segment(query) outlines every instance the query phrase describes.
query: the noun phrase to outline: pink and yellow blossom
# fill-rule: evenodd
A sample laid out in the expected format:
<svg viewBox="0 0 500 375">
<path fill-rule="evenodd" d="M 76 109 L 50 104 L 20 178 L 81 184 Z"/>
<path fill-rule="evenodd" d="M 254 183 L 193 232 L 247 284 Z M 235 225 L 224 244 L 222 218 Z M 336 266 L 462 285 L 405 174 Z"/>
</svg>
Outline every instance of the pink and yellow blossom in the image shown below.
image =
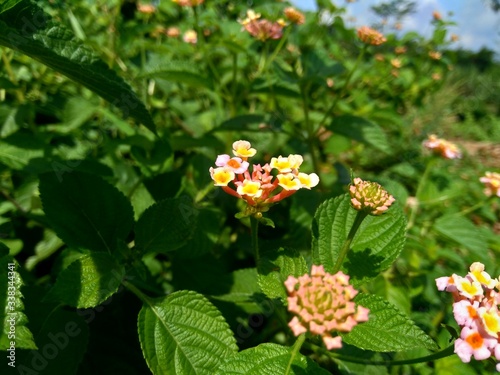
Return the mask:
<svg viewBox="0 0 500 375">
<path fill-rule="evenodd" d="M 473 356 L 476 360 L 484 360 L 494 356 L 498 361 L 497 368 L 500 372 L 500 313 L 499 309 L 500 301 L 500 294 L 498 290 L 498 279 L 493 278 L 486 272 L 483 264 L 475 261 L 470 267 L 467 275 L 463 277 L 454 274 L 450 277 L 441 277 L 436 279 L 436 284 L 439 290 L 450 291 L 454 299 L 453 308 L 453 315 L 461 330 L 460 338 L 455 341 L 455 352 L 463 362 L 469 363 Z"/>
<path fill-rule="evenodd" d="M 244 216 L 257 215 L 268 210 L 269 206 L 293 194 L 301 188 L 310 189 L 319 184 L 319 177 L 314 173 L 309 174 L 298 172 L 304 158 L 300 155 L 291 155 L 284 157 L 272 158 L 271 164 L 253 164 L 250 172 L 248 159 L 256 154 L 257 150 L 246 140 L 237 140 L 232 145 L 234 157 L 226 154 L 218 155 L 215 164 L 217 168 L 210 167 L 209 171 L 215 186 L 221 186 L 226 193 L 245 200 L 247 204 Z M 278 170 L 273 175 L 273 170 Z"/>
<path fill-rule="evenodd" d="M 333 275 L 325 271 L 323 266 L 312 265 L 311 274 L 306 274 L 299 277 L 289 276 L 284 284 L 288 293 L 288 310 L 295 315 L 288 324 L 295 336 L 308 332 L 321 336 L 326 348 L 330 350 L 342 347 L 342 339 L 339 335 L 331 336 L 336 332 L 349 332 L 359 323 L 367 321 L 369 312 L 367 308 L 357 305 L 351 301 L 358 292 L 349 283 L 349 276 L 340 271 Z"/>
<path fill-rule="evenodd" d="M 247 10 L 247 18 L 239 21 L 242 25 L 244 30 L 245 30 L 252 36 L 257 39 L 261 41 L 265 41 L 269 39 L 280 39 L 283 34 L 283 28 L 285 24 L 283 20 L 278 20 L 277 22 L 273 22 L 266 19 L 260 19 L 261 15 L 258 13 L 256 13 L 252 10 Z"/>
<path fill-rule="evenodd" d="M 490 172 L 486 172 L 484 176 L 480 178 L 480 182 L 482 182 L 485 186 L 484 193 L 488 196 L 495 196 L 500 197 L 500 173 Z"/>
<path fill-rule="evenodd" d="M 431 151 L 435 154 L 447 159 L 459 159 L 462 155 L 458 147 L 453 143 L 443 139 L 439 138 L 436 135 L 433 134 L 429 135 L 427 140 L 423 142 L 423 146 Z"/>
</svg>

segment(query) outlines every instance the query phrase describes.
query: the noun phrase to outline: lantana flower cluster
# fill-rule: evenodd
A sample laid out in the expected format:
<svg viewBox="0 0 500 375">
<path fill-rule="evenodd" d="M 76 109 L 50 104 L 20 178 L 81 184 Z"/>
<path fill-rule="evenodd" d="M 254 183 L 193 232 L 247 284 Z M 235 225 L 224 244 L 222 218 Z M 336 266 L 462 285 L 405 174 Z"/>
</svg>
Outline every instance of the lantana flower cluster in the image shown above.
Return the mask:
<svg viewBox="0 0 500 375">
<path fill-rule="evenodd" d="M 354 178 L 352 185 L 350 185 L 349 192 L 351 199 L 351 203 L 354 208 L 359 211 L 364 211 L 371 215 L 376 216 L 382 215 L 386 211 L 387 211 L 395 200 L 395 198 L 391 195 L 378 183 L 369 181 L 365 181 L 360 178 Z"/>
<path fill-rule="evenodd" d="M 500 173 L 490 172 L 486 172 L 484 176 L 480 178 L 480 182 L 482 182 L 485 186 L 484 193 L 488 196 L 495 196 L 500 197 Z"/>
<path fill-rule="evenodd" d="M 293 194 L 301 188 L 310 189 L 319 183 L 319 176 L 314 173 L 309 174 L 298 172 L 304 158 L 300 155 L 293 154 L 286 157 L 281 156 L 272 158 L 270 163 L 264 165 L 254 164 L 250 173 L 248 159 L 256 154 L 257 150 L 251 147 L 250 141 L 239 140 L 233 143 L 233 157 L 227 154 L 219 155 L 215 161 L 216 168 L 211 167 L 209 171 L 215 186 L 220 186 L 226 193 L 245 200 L 252 209 L 251 213 L 265 212 L 271 204 L 275 203 Z"/>
<path fill-rule="evenodd" d="M 285 282 L 288 295 L 288 310 L 295 315 L 288 325 L 296 336 L 308 332 L 321 336 L 327 350 L 342 348 L 342 338 L 338 336 L 332 336 L 332 332 L 349 332 L 360 322 L 364 322 L 368 320 L 369 309 L 355 304 L 352 300 L 358 293 L 349 282 L 349 276 L 340 271 L 333 275 L 325 271 L 323 266 L 312 265 L 311 275 L 306 274 L 297 278 L 289 276 Z"/>
<path fill-rule="evenodd" d="M 188 7 L 192 7 L 200 5 L 205 2 L 203 1 L 205 0 L 172 0 L 173 2 L 178 4 L 180 6 Z"/>
<path fill-rule="evenodd" d="M 454 300 L 453 309 L 454 317 L 461 329 L 460 337 L 455 342 L 455 352 L 463 362 L 468 363 L 473 355 L 476 360 L 484 360 L 493 357 L 500 361 L 500 343 L 499 339 L 500 327 L 500 314 L 499 307 L 500 301 L 499 280 L 493 278 L 486 272 L 483 263 L 475 262 L 470 266 L 469 273 L 464 277 L 454 274 L 450 277 L 441 277 L 436 279 L 437 290 L 451 292 Z M 500 372 L 500 362 L 496 365 L 496 370 Z"/>
<path fill-rule="evenodd" d="M 358 38 L 365 44 L 377 46 L 383 44 L 387 40 L 382 33 L 378 32 L 378 31 L 367 26 L 361 26 L 357 31 Z"/>
<path fill-rule="evenodd" d="M 428 139 L 423 142 L 423 146 L 432 151 L 433 153 L 446 159 L 458 159 L 462 157 L 462 155 L 457 145 L 444 139 L 439 138 L 434 134 L 428 135 Z"/>
<path fill-rule="evenodd" d="M 251 35 L 255 38 L 261 41 L 265 41 L 269 39 L 280 39 L 283 34 L 283 27 L 287 24 L 281 19 L 275 22 L 270 21 L 266 19 L 261 19 L 261 13 L 256 13 L 252 10 L 247 10 L 247 18 L 238 22 L 243 25 L 243 29 L 247 31 Z"/>
</svg>

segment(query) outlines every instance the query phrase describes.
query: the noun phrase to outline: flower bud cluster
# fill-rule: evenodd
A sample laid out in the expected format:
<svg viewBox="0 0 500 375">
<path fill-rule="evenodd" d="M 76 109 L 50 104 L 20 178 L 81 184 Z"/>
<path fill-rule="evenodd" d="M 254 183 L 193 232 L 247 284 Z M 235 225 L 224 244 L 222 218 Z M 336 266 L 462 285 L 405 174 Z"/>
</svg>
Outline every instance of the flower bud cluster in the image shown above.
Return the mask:
<svg viewBox="0 0 500 375">
<path fill-rule="evenodd" d="M 387 39 L 385 38 L 383 34 L 367 26 L 362 26 L 364 27 L 360 27 L 357 31 L 358 38 L 364 43 L 369 45 L 373 45 L 377 46 L 383 44 Z"/>
<path fill-rule="evenodd" d="M 248 159 L 256 154 L 257 150 L 251 147 L 250 141 L 240 140 L 233 143 L 233 150 L 234 158 L 226 154 L 218 156 L 215 163 L 217 168 L 210 167 L 209 171 L 215 186 L 220 186 L 226 192 L 236 197 L 244 199 L 248 205 L 256 208 L 256 212 L 266 211 L 268 206 L 293 194 L 301 188 L 310 189 L 319 183 L 319 177 L 314 173 L 309 174 L 298 172 L 304 158 L 300 155 L 290 155 L 286 157 L 273 157 L 270 163 L 263 166 L 254 164 L 250 173 Z M 278 172 L 273 174 L 273 169 Z"/>
<path fill-rule="evenodd" d="M 441 277 L 436 279 L 437 290 L 451 292 L 454 298 L 453 309 L 454 317 L 461 329 L 460 337 L 455 342 L 455 352 L 463 362 L 468 363 L 473 355 L 476 360 L 484 360 L 493 356 L 499 362 L 495 368 L 500 372 L 500 342 L 499 338 L 500 328 L 500 314 L 499 307 L 500 303 L 499 280 L 493 278 L 485 271 L 483 263 L 475 262 L 470 267 L 470 272 L 464 277 L 454 274 L 450 277 Z"/>
<path fill-rule="evenodd" d="M 179 6 L 192 7 L 199 5 L 200 5 L 205 2 L 203 1 L 205 0 L 172 0 L 173 2 L 178 4 Z"/>
<path fill-rule="evenodd" d="M 342 347 L 342 340 L 340 336 L 332 336 L 331 332 L 349 332 L 360 322 L 364 322 L 368 320 L 369 309 L 355 304 L 352 300 L 358 293 L 349 283 L 349 277 L 340 271 L 333 275 L 325 271 L 322 265 L 318 266 L 312 265 L 311 276 L 306 274 L 297 278 L 290 275 L 284 283 L 288 292 L 288 310 L 296 315 L 288 324 L 296 337 L 307 331 L 320 336 L 328 350 Z"/>
<path fill-rule="evenodd" d="M 359 211 L 364 211 L 372 215 L 377 216 L 383 214 L 392 204 L 396 199 L 391 195 L 379 184 L 375 182 L 365 181 L 359 178 L 355 178 L 352 185 L 349 188 L 349 192 L 351 199 L 351 203 L 354 208 Z"/>
<path fill-rule="evenodd" d="M 435 154 L 447 159 L 459 159 L 462 155 L 458 147 L 453 143 L 443 139 L 438 138 L 435 134 L 429 135 L 427 140 L 423 142 L 423 146 L 430 150 Z"/>
<path fill-rule="evenodd" d="M 500 198 L 500 173 L 490 172 L 486 172 L 484 176 L 480 178 L 480 182 L 481 182 L 485 185 L 485 189 L 484 192 L 487 196 L 491 196 L 495 195 Z"/>
</svg>

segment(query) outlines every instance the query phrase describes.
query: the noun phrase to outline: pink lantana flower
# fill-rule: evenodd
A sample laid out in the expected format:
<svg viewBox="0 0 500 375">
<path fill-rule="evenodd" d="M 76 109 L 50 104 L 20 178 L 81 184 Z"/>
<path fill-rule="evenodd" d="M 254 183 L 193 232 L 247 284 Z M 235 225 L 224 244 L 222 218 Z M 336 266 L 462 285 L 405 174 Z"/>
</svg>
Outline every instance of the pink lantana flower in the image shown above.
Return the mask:
<svg viewBox="0 0 500 375">
<path fill-rule="evenodd" d="M 499 281 L 493 278 L 486 272 L 483 263 L 475 262 L 470 266 L 468 275 L 462 277 L 454 274 L 450 277 L 441 277 L 436 279 L 436 284 L 439 290 L 451 292 L 454 300 L 453 309 L 454 318 L 461 329 L 460 338 L 455 341 L 455 352 L 463 362 L 470 362 L 472 356 L 477 360 L 484 360 L 493 356 L 500 361 L 500 313 L 499 309 L 500 301 L 500 295 L 498 291 Z M 496 365 L 499 371 L 500 365 Z"/>
<path fill-rule="evenodd" d="M 224 154 L 218 156 L 215 163 L 217 167 L 224 167 L 229 170 L 233 171 L 236 174 L 241 174 L 248 170 L 249 164 L 247 161 L 243 161 L 240 157 L 235 157 L 231 158 L 228 154 Z"/>
<path fill-rule="evenodd" d="M 435 154 L 440 156 L 446 159 L 459 159 L 463 156 L 457 145 L 444 139 L 438 138 L 435 134 L 429 135 L 427 140 L 422 143 L 424 147 L 430 150 Z"/>
<path fill-rule="evenodd" d="M 349 332 L 359 323 L 367 321 L 369 312 L 367 308 L 355 304 L 352 300 L 358 293 L 349 283 L 349 276 L 344 274 L 340 271 L 333 275 L 325 272 L 324 267 L 312 265 L 311 275 L 306 274 L 299 277 L 289 276 L 284 283 L 288 293 L 288 310 L 295 315 L 288 325 L 296 336 L 308 331 L 313 334 L 321 336 L 324 343 L 328 350 L 342 348 L 342 341 L 340 335 L 332 336 L 332 332 Z"/>
</svg>

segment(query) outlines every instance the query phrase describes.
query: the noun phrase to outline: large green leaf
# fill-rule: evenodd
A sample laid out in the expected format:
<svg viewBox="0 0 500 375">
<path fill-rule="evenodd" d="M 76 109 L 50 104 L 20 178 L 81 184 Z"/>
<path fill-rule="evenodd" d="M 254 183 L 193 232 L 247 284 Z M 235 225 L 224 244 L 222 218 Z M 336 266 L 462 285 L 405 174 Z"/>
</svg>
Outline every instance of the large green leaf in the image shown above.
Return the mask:
<svg viewBox="0 0 500 375">
<path fill-rule="evenodd" d="M 16 349 L 37 349 L 31 332 L 26 325 L 28 320 L 24 312 L 23 296 L 21 292 L 21 288 L 23 284 L 20 274 L 17 270 L 18 264 L 9 254 L 8 248 L 2 243 L 0 243 L 0 321 L 1 325 L 0 336 L 0 351 L 8 350 L 12 346 Z"/>
<path fill-rule="evenodd" d="M 297 277 L 302 275 L 308 272 L 308 270 L 305 259 L 296 251 L 292 249 L 288 249 L 280 248 L 281 249 L 266 252 L 262 255 L 258 264 L 258 278 L 260 287 L 267 297 L 272 298 L 279 298 L 282 302 L 286 304 L 287 294 L 284 284 L 289 275 Z"/>
<path fill-rule="evenodd" d="M 107 299 L 117 291 L 125 274 L 124 267 L 116 262 L 112 256 L 106 253 L 99 252 L 90 254 L 77 259 L 61 272 L 57 279 L 55 284 L 49 292 L 46 299 L 61 302 L 67 305 L 79 308 L 84 308 L 95 307 Z"/>
<path fill-rule="evenodd" d="M 443 236 L 456 242 L 473 252 L 481 253 L 485 253 L 488 247 L 488 243 L 486 238 L 481 232 L 471 221 L 464 217 L 455 215 L 446 215 L 437 219 L 434 224 L 433 229 Z"/>
<path fill-rule="evenodd" d="M 57 235 L 68 245 L 72 247 L 100 251 L 110 251 L 115 249 L 119 241 L 125 240 L 132 228 L 134 215 L 131 204 L 121 192 L 98 176 L 88 173 L 72 170 L 46 173 L 41 175 L 39 188 L 45 214 Z"/>
<path fill-rule="evenodd" d="M 375 295 L 359 294 L 355 299 L 356 303 L 369 309 L 369 321 L 356 325 L 352 331 L 346 334 L 342 334 L 342 338 L 346 343 L 357 346 L 362 349 L 381 352 L 402 351 L 424 347 L 431 350 L 437 349 L 436 343 L 427 335 L 412 321 L 394 306 L 380 297 Z"/>
<path fill-rule="evenodd" d="M 282 375 L 327 375 L 330 373 L 318 366 L 315 362 L 299 353 L 293 353 L 291 348 L 271 343 L 265 343 L 253 348 L 245 350 L 226 360 L 215 374 L 218 375 Z"/>
<path fill-rule="evenodd" d="M 380 216 L 369 216 L 364 219 L 355 236 L 341 269 L 350 276 L 353 284 L 358 285 L 377 276 L 381 272 L 391 266 L 404 247 L 406 221 L 402 212 L 397 205 L 393 205 L 387 212 Z M 332 272 L 337 259 L 357 213 L 350 205 L 350 198 L 348 193 L 338 197 L 327 200 L 320 205 L 316 211 L 312 226 L 312 258 L 314 264 L 322 264 L 327 272 Z"/>
<path fill-rule="evenodd" d="M 195 230 L 198 216 L 199 210 L 195 208 L 189 200 L 184 198 L 168 198 L 151 206 L 142 214 L 137 223 L 135 233 L 136 233 L 135 242 L 137 249 L 144 253 L 151 252 L 166 253 L 177 249 L 185 244 L 189 239 Z"/>
<path fill-rule="evenodd" d="M 150 369 L 156 375 L 168 374 L 197 375 L 207 374 L 212 375 L 225 358 L 233 356 L 237 351 L 236 343 L 231 330 L 220 313 L 206 298 L 199 294 L 191 291 L 178 291 L 164 298 L 157 299 L 153 301 L 147 300 L 140 312 L 138 318 L 138 327 L 139 337 L 143 354 Z"/>
<path fill-rule="evenodd" d="M 386 135 L 380 126 L 364 118 L 350 115 L 344 115 L 334 118 L 334 119 L 329 128 L 336 133 L 357 141 L 371 146 L 378 150 L 391 155 L 392 149 L 387 139 Z"/>
<path fill-rule="evenodd" d="M 38 6 L 28 0 L 24 0 L 0 14 L 0 44 L 25 54 L 59 72 L 88 88 L 120 109 L 125 117 L 132 117 L 156 134 L 155 125 L 147 109 L 128 84 L 112 70 L 107 67 L 92 49 L 84 45 L 74 37 L 73 33 L 56 22 Z M 4 11 L 6 6 L 2 5 Z"/>
</svg>

